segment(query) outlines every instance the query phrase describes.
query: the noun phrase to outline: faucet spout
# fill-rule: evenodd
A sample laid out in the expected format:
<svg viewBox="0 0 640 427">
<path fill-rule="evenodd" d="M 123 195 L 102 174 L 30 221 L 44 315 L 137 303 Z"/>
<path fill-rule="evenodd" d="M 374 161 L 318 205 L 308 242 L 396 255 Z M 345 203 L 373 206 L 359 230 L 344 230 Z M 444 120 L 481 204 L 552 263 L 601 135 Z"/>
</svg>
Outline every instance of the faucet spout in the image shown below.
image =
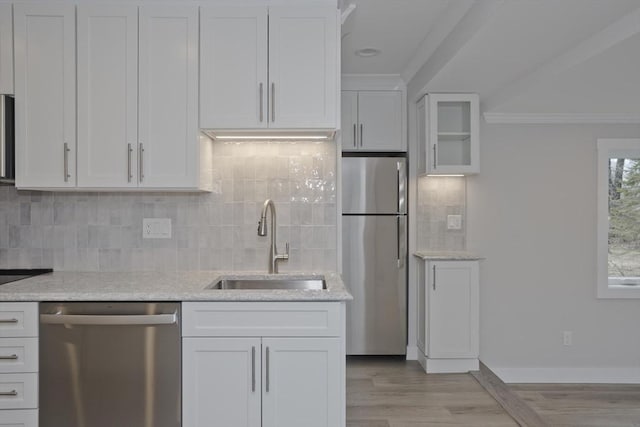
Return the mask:
<svg viewBox="0 0 640 427">
<path fill-rule="evenodd" d="M 268 270 L 269 274 L 278 273 L 278 261 L 284 261 L 289 259 L 289 243 L 286 243 L 286 252 L 283 254 L 278 254 L 276 244 L 276 231 L 277 227 L 276 220 L 276 210 L 274 202 L 270 199 L 266 199 L 263 205 L 260 219 L 258 223 L 258 230 L 257 232 L 259 236 L 267 236 L 267 231 L 266 226 L 268 213 L 271 212 L 271 222 L 270 226 L 271 232 L 270 237 L 269 260 L 269 268 Z"/>
</svg>

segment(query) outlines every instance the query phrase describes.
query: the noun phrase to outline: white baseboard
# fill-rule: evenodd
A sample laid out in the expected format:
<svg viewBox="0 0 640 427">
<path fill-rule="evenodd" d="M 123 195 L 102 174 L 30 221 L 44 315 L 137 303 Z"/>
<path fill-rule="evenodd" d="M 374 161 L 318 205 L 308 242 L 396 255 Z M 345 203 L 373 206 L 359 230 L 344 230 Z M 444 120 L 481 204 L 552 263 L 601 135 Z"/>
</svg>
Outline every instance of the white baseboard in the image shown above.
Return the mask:
<svg viewBox="0 0 640 427">
<path fill-rule="evenodd" d="M 406 360 L 418 360 L 418 350 L 417 346 L 407 346 L 406 351 Z"/>
<path fill-rule="evenodd" d="M 503 382 L 508 383 L 583 383 L 640 384 L 640 368 L 501 368 L 492 366 L 488 366 Z"/>
<path fill-rule="evenodd" d="M 479 359 L 434 359 L 426 358 L 426 369 L 427 373 L 466 373 L 470 371 L 475 371 L 479 369 Z"/>
</svg>

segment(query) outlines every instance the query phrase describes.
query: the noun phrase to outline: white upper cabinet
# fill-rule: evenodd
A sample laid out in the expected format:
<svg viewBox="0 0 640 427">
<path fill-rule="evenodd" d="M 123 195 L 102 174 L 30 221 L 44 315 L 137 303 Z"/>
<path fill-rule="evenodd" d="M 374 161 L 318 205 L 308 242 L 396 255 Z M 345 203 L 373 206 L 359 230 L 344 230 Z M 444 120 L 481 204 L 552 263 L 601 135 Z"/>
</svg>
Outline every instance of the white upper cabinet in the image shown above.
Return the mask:
<svg viewBox="0 0 640 427">
<path fill-rule="evenodd" d="M 198 109 L 198 8 L 194 6 L 157 6 L 140 7 L 139 50 L 139 130 L 138 175 L 140 187 L 186 189 L 197 189 L 200 184 Z"/>
<path fill-rule="evenodd" d="M 212 7 L 201 8 L 200 104 L 200 127 L 208 129 L 335 129 L 337 120 L 338 75 L 338 42 L 337 9 L 333 7 L 298 7 L 294 6 L 252 7 Z"/>
<path fill-rule="evenodd" d="M 270 127 L 281 128 L 336 128 L 338 93 L 337 15 L 334 7 L 301 7 L 282 6 L 269 8 L 269 69 L 270 91 Z"/>
<path fill-rule="evenodd" d="M 137 86 L 138 80 L 138 10 L 137 6 L 95 5 L 79 5 L 77 11 L 77 27 L 78 47 L 77 51 L 78 73 L 78 187 L 137 187 L 136 170 L 138 127 L 137 118 L 138 96 Z"/>
<path fill-rule="evenodd" d="M 402 92 L 398 91 L 342 91 L 342 118 L 341 122 L 342 134 L 342 151 L 406 151 L 405 139 L 403 135 Z"/>
<path fill-rule="evenodd" d="M 200 33 L 201 50 L 200 65 L 201 80 L 200 93 L 200 125 L 205 128 L 267 128 L 267 96 L 268 86 L 267 63 L 267 7 L 202 7 L 200 17 L 201 24 Z"/>
<path fill-rule="evenodd" d="M 477 94 L 427 94 L 425 98 L 425 115 L 418 115 L 418 135 L 422 137 L 419 144 L 426 157 L 423 168 L 419 170 L 420 173 L 437 174 L 474 174 L 479 173 L 479 99 Z"/>
<path fill-rule="evenodd" d="M 0 4 L 0 94 L 14 94 L 13 69 L 14 65 L 13 58 L 13 35 L 12 8 L 12 4 Z"/>
<path fill-rule="evenodd" d="M 198 102 L 198 6 L 153 5 L 140 7 L 121 4 L 82 4 L 77 7 L 77 25 L 74 6 L 34 4 L 15 6 L 16 70 L 17 187 L 34 189 L 55 189 L 68 188 L 98 190 L 139 189 L 195 191 L 210 188 L 202 173 L 208 166 L 202 163 L 207 141 L 200 137 L 197 120 Z"/>
<path fill-rule="evenodd" d="M 16 126 L 16 187 L 75 187 L 76 114 L 75 9 L 73 5 L 38 3 L 25 4 L 16 4 L 14 8 L 15 70 Z"/>
</svg>

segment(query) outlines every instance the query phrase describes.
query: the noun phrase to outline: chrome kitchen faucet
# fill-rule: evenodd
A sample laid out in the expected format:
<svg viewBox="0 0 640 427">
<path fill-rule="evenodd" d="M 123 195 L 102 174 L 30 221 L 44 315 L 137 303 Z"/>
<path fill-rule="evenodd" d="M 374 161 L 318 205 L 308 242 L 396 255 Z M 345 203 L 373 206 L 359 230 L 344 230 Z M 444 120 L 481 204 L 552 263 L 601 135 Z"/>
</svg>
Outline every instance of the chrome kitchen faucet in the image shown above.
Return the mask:
<svg viewBox="0 0 640 427">
<path fill-rule="evenodd" d="M 286 250 L 284 254 L 278 254 L 276 244 L 276 211 L 274 202 L 270 199 L 266 199 L 264 203 L 260 219 L 258 223 L 258 236 L 267 236 L 266 226 L 267 218 L 267 209 L 269 209 L 271 213 L 271 233 L 270 238 L 269 261 L 269 267 L 268 274 L 278 273 L 278 261 L 283 260 L 289 260 L 289 242 L 286 243 Z"/>
</svg>

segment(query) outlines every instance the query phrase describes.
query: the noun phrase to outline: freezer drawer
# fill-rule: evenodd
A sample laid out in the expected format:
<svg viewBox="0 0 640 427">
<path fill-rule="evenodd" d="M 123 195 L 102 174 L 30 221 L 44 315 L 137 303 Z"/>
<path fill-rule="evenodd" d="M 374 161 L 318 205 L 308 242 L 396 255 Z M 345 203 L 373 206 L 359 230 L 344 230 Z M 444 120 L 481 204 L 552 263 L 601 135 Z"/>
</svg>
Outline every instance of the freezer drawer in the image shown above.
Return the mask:
<svg viewBox="0 0 640 427">
<path fill-rule="evenodd" d="M 406 252 L 404 244 L 406 240 L 406 216 L 343 216 L 343 281 L 355 299 L 347 303 L 346 321 L 347 355 L 389 355 L 406 353 L 406 287 L 405 264 Z"/>
<path fill-rule="evenodd" d="M 385 214 L 406 213 L 406 186 L 405 159 L 401 157 L 343 157 L 342 162 L 343 188 L 342 201 L 342 210 L 344 214 Z"/>
</svg>

